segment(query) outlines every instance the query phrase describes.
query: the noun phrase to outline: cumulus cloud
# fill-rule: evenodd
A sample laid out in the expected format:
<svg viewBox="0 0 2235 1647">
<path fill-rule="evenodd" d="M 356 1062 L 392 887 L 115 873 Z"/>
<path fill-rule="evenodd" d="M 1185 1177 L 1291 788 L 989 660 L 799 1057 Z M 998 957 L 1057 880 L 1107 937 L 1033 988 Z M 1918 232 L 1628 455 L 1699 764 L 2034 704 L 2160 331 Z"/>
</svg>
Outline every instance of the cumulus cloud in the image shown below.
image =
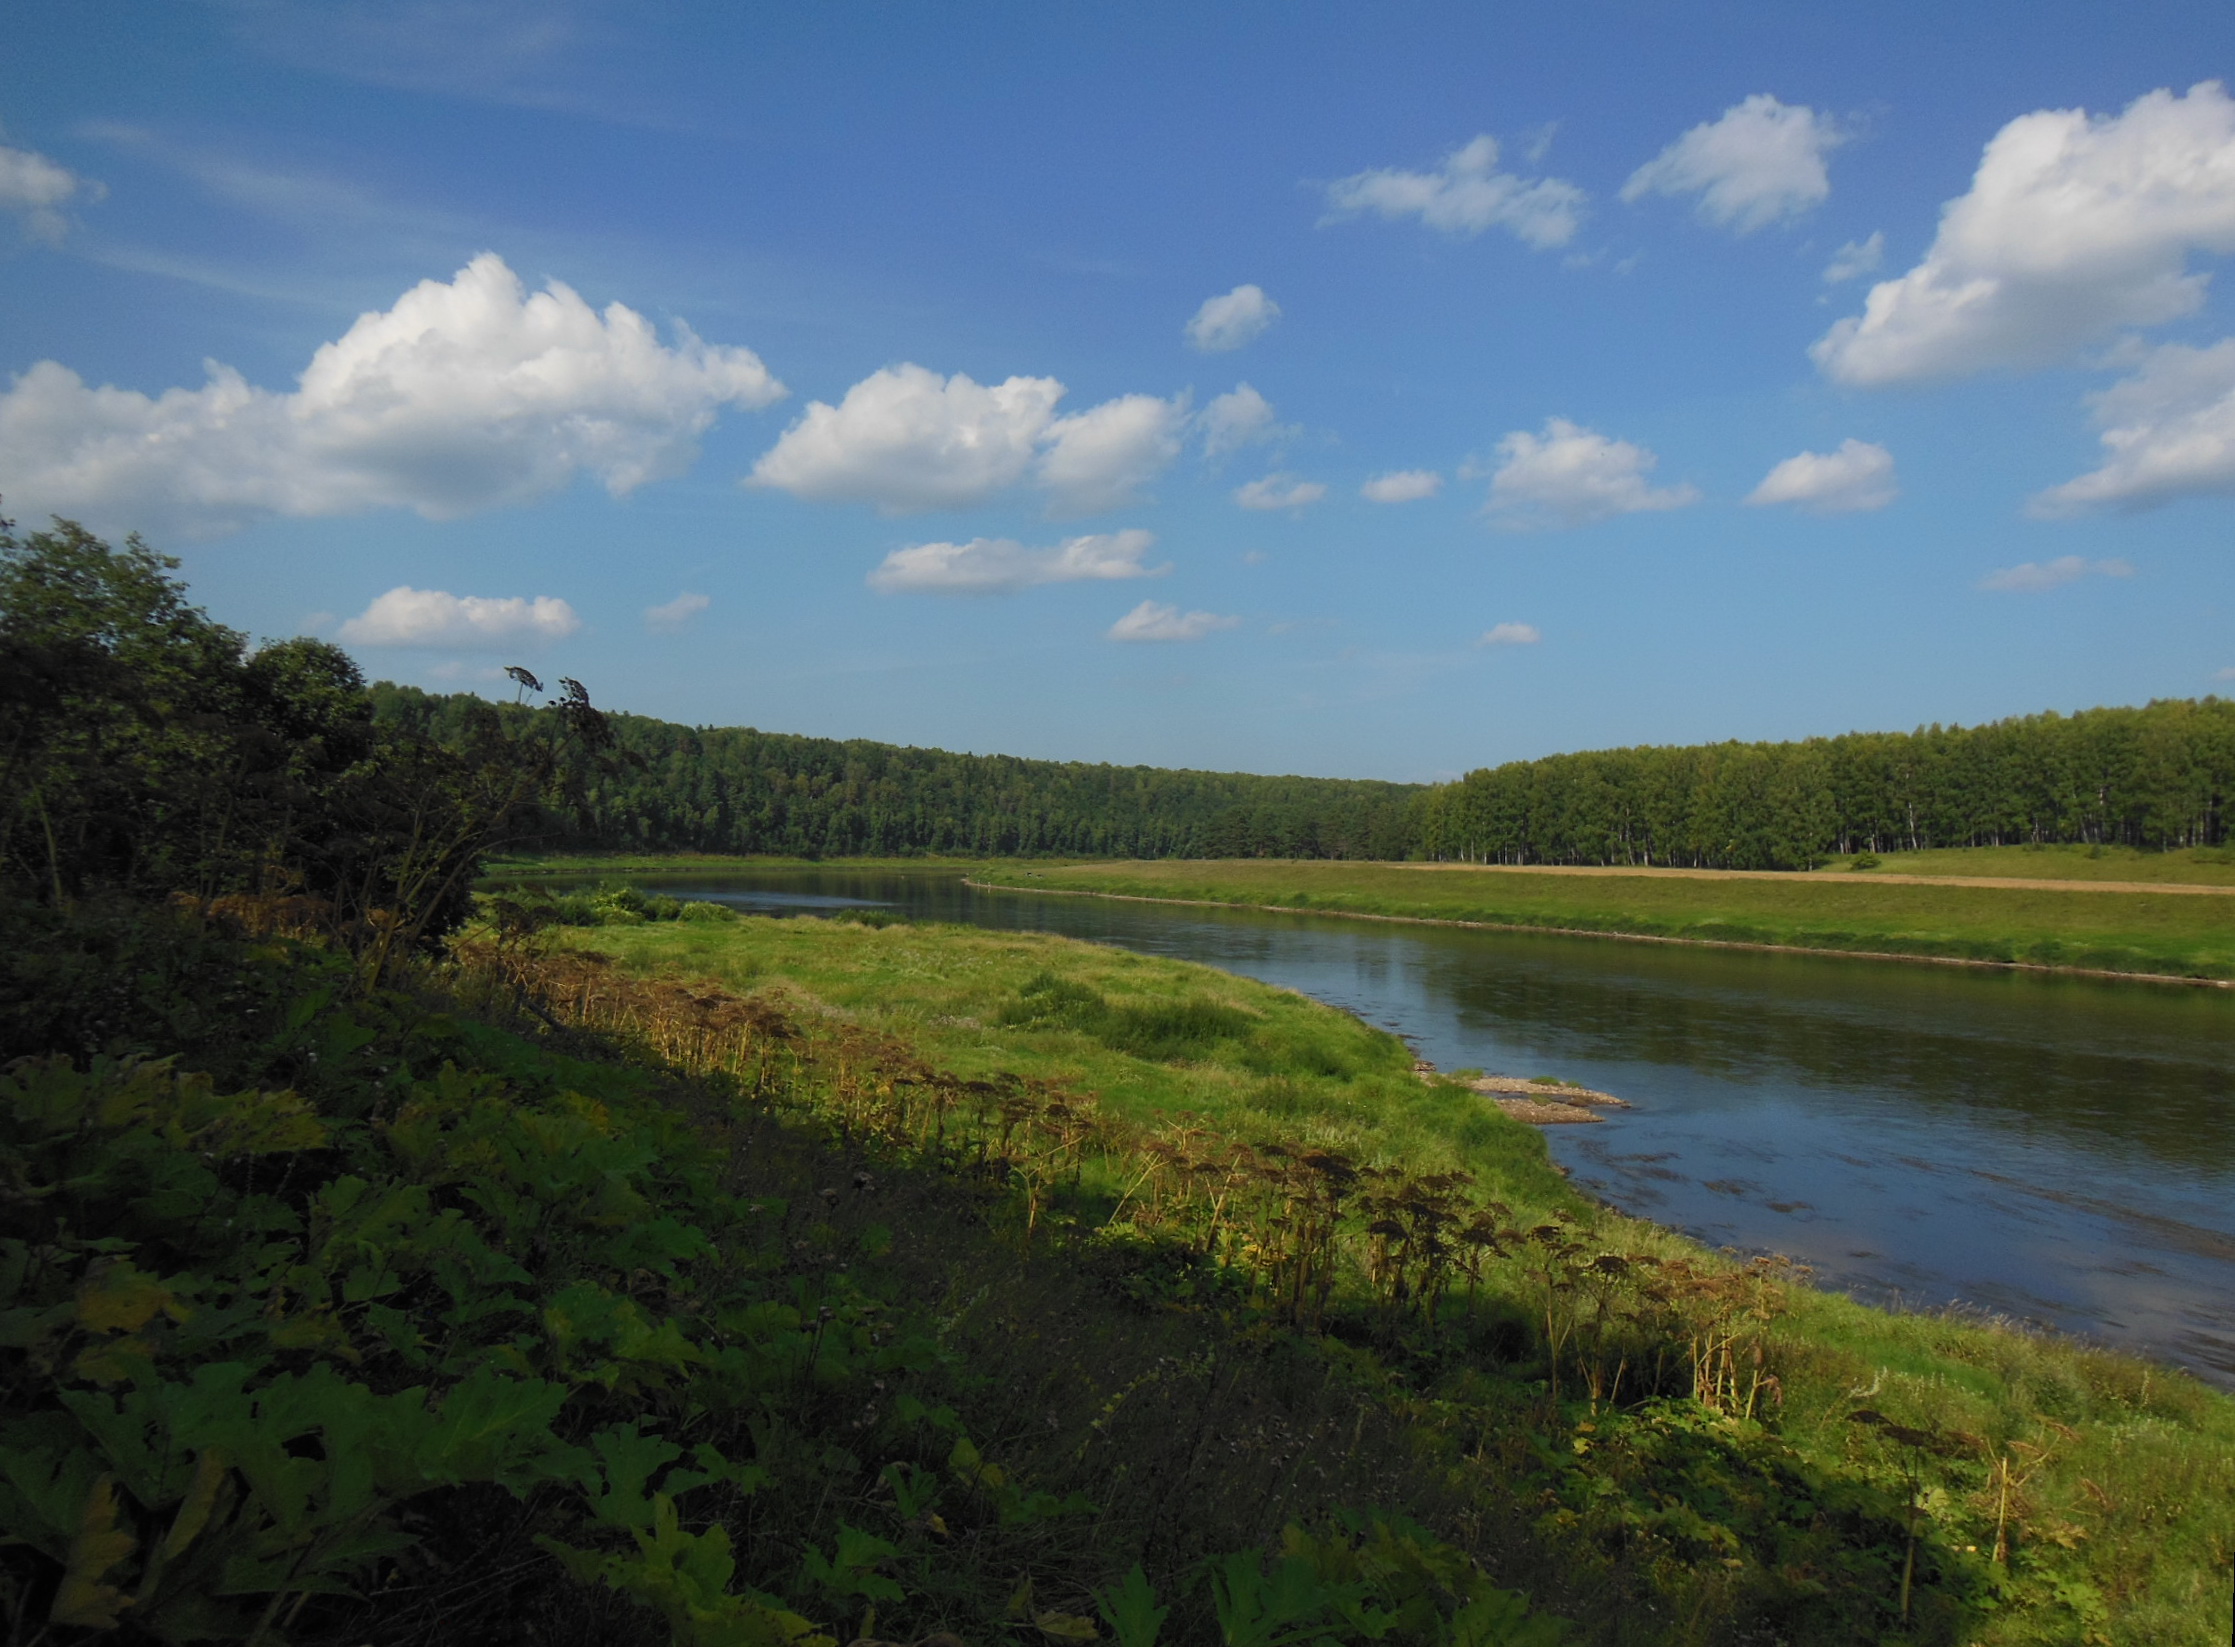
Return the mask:
<svg viewBox="0 0 2235 1647">
<path fill-rule="evenodd" d="M 1884 508 L 1898 497 L 1894 460 L 1884 447 L 1850 438 L 1829 454 L 1805 451 L 1776 465 L 1744 501 L 1751 506 L 1794 505 L 1817 514 L 1865 512 Z"/>
<path fill-rule="evenodd" d="M 1968 192 L 1944 206 L 1934 242 L 1914 269 L 1872 288 L 1861 316 L 1842 319 L 1810 349 L 1825 374 L 1847 384 L 1870 386 L 2054 362 L 2113 332 L 2176 320 L 2201 306 L 2209 276 L 2186 270 L 2191 252 L 2235 252 L 2235 106 L 2217 82 L 2205 82 L 2181 97 L 2163 89 L 2144 95 L 2117 116 L 2090 116 L 2083 110 L 2043 110 L 2011 120 L 1988 144 Z"/>
<path fill-rule="evenodd" d="M 1500 622 L 1485 632 L 1476 644 L 1487 647 L 1539 644 L 1542 634 L 1534 625 L 1518 622 Z"/>
<path fill-rule="evenodd" d="M 1866 240 L 1847 242 L 1838 249 L 1822 273 L 1822 279 L 1828 284 L 1842 283 L 1876 271 L 1884 261 L 1884 236 L 1882 231 L 1874 231 Z"/>
<path fill-rule="evenodd" d="M 1136 393 L 1114 399 L 1086 411 L 1050 422 L 1041 438 L 1047 447 L 1039 462 L 1038 479 L 1050 492 L 1051 506 L 1059 514 L 1088 514 L 1121 507 L 1177 457 L 1188 419 L 1185 396 L 1169 400 Z"/>
<path fill-rule="evenodd" d="M 557 281 L 531 296 L 499 256 L 482 253 L 448 283 L 428 280 L 318 349 L 291 394 L 255 388 L 233 369 L 211 361 L 205 385 L 153 395 L 112 387 L 93 388 L 60 363 L 40 361 L 0 396 L 0 465 L 9 476 L 10 501 L 23 509 L 150 529 L 225 530 L 261 516 L 327 516 L 395 506 L 443 519 L 548 495 L 586 472 L 617 496 L 687 467 L 721 406 L 765 407 L 786 392 L 750 350 L 707 345 L 681 325 L 667 345 L 647 319 L 617 302 L 600 312 Z"/>
<path fill-rule="evenodd" d="M 1277 472 L 1240 486 L 1234 493 L 1235 500 L 1242 508 L 1265 511 L 1306 507 L 1323 499 L 1328 489 L 1321 483 L 1306 481 L 1286 472 Z"/>
<path fill-rule="evenodd" d="M 344 644 L 392 647 L 438 647 L 458 649 L 490 649 L 543 644 L 570 636 L 581 628 L 581 621 L 567 601 L 549 596 L 500 598 L 456 595 L 436 590 L 417 590 L 405 584 L 378 596 L 364 612 L 342 624 L 337 636 Z"/>
<path fill-rule="evenodd" d="M 670 601 L 646 608 L 643 614 L 645 626 L 655 632 L 671 632 L 681 629 L 693 618 L 710 607 L 710 598 L 703 594 L 684 592 Z"/>
<path fill-rule="evenodd" d="M 1213 398 L 1198 417 L 1206 458 L 1215 461 L 1249 445 L 1272 440 L 1290 432 L 1276 425 L 1274 407 L 1246 381 L 1228 393 Z"/>
<path fill-rule="evenodd" d="M 850 388 L 837 407 L 815 401 L 756 464 L 747 483 L 815 501 L 869 502 L 888 514 L 976 505 L 1031 478 L 1048 488 L 1057 512 L 1082 513 L 1120 505 L 1176 456 L 1188 416 L 1185 401 L 1130 394 L 1068 417 L 1055 415 L 1066 387 L 1054 378 L 1013 376 L 996 385 L 981 385 L 962 373 L 947 377 L 906 362 L 876 372 Z"/>
<path fill-rule="evenodd" d="M 952 594 L 1009 593 L 1043 584 L 1161 576 L 1170 566 L 1147 566 L 1144 557 L 1156 541 L 1153 533 L 1137 528 L 1113 533 L 1075 536 L 1049 548 L 1031 548 L 1011 539 L 977 538 L 966 543 L 936 542 L 909 546 L 893 551 L 866 579 L 871 587 L 886 593 L 917 592 Z"/>
<path fill-rule="evenodd" d="M 1432 497 L 1440 491 L 1444 480 L 1439 472 L 1425 470 L 1405 470 L 1390 472 L 1369 478 L 1361 487 L 1361 496 L 1370 501 L 1386 504 L 1404 503 Z"/>
<path fill-rule="evenodd" d="M 1021 481 L 1033 462 L 1065 387 L 1055 379 L 1013 376 L 998 385 L 982 386 L 961 372 L 948 379 L 912 363 L 879 370 L 850 388 L 838 406 L 815 401 L 756 464 L 749 483 L 817 501 L 869 501 L 888 512 L 972 505 Z"/>
<path fill-rule="evenodd" d="M 1619 197 L 1629 203 L 1647 194 L 1698 194 L 1698 214 L 1705 220 L 1747 234 L 1781 218 L 1795 217 L 1822 202 L 1831 192 L 1824 157 L 1846 137 L 1829 119 L 1809 107 L 1786 105 L 1768 94 L 1757 94 L 1726 110 L 1717 120 L 1690 129 L 1630 176 Z"/>
<path fill-rule="evenodd" d="M 1370 211 L 1388 219 L 1418 217 L 1426 226 L 1454 235 L 1475 236 L 1494 226 L 1502 227 L 1533 248 L 1544 249 L 1565 245 L 1577 234 L 1588 197 L 1572 183 L 1550 177 L 1529 181 L 1498 169 L 1499 146 L 1494 138 L 1482 134 L 1449 155 L 1434 173 L 1384 169 L 1360 172 L 1327 185 L 1328 214 L 1323 223 Z"/>
<path fill-rule="evenodd" d="M 1646 478 L 1659 461 L 1655 454 L 1630 442 L 1615 440 L 1563 418 L 1549 418 L 1541 435 L 1517 430 L 1502 438 L 1497 449 L 1502 461 L 1493 476 L 1485 513 L 1509 530 L 1583 526 L 1630 513 L 1674 510 L 1697 501 L 1700 493 L 1689 484 L 1655 490 Z"/>
<path fill-rule="evenodd" d="M 2091 575 L 2124 578 L 2133 576 L 2133 566 L 2120 559 L 2089 561 L 2078 555 L 2069 555 L 2042 563 L 2024 563 L 1994 572 L 1981 580 L 1978 586 L 1982 590 L 1998 592 L 2041 592 L 2071 583 Z"/>
<path fill-rule="evenodd" d="M 1187 341 L 1200 352 L 1223 352 L 1240 348 L 1260 336 L 1281 314 L 1279 306 L 1256 284 L 1242 284 L 1225 294 L 1205 300 L 1184 328 Z"/>
<path fill-rule="evenodd" d="M 2029 505 L 2034 514 L 2056 516 L 2105 507 L 2143 510 L 2185 496 L 2235 493 L 2235 338 L 2203 349 L 2174 345 L 2152 351 L 2133 374 L 2091 398 L 2108 458 L 2101 468 L 2037 495 Z"/>
<path fill-rule="evenodd" d="M 96 198 L 100 188 L 40 153 L 0 144 L 0 211 L 18 216 L 26 233 L 35 239 L 51 243 L 62 241 L 67 231 L 67 221 L 60 209 L 81 192 Z"/>
<path fill-rule="evenodd" d="M 1107 638 L 1124 642 L 1162 641 L 1176 642 L 1201 640 L 1213 632 L 1238 627 L 1240 618 L 1201 611 L 1181 612 L 1175 605 L 1145 600 L 1115 622 L 1107 633 Z"/>
</svg>

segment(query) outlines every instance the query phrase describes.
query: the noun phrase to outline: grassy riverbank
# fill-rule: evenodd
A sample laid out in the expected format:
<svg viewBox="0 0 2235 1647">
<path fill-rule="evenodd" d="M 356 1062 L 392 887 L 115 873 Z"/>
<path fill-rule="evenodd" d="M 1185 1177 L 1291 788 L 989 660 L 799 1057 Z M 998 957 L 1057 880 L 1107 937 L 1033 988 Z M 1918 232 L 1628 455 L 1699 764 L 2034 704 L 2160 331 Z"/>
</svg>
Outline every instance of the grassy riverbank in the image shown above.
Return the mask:
<svg viewBox="0 0 2235 1647">
<path fill-rule="evenodd" d="M 2066 845 L 1946 848 L 1881 854 L 1877 865 L 1858 873 L 2090 881 L 2119 881 L 2235 887 L 2235 849 L 2220 847 L 2148 852 L 2125 846 Z M 1853 872 L 1854 858 L 1833 859 L 1819 874 Z"/>
<path fill-rule="evenodd" d="M 1327 1322 L 1359 1355 L 1360 1390 L 1395 1413 L 1504 1550 L 1502 1572 L 1565 1573 L 1614 1609 L 1591 1617 L 1590 1634 L 1611 1641 L 1861 1641 L 2203 1643 L 2224 1637 L 2230 1535 L 2219 1509 L 2235 1486 L 2235 1402 L 2134 1359 L 1985 1325 L 1880 1312 L 1740 1269 L 1670 1234 L 1583 1201 L 1549 1168 L 1540 1138 L 1451 1084 L 1420 1084 L 1391 1038 L 1293 994 L 1203 968 L 1047 937 L 949 927 L 745 919 L 577 929 L 565 941 L 607 954 L 624 975 L 712 980 L 856 1048 L 866 1087 L 877 1059 L 921 1058 L 987 1084 L 1003 1073 L 1050 1092 L 1097 1099 L 1110 1127 L 1081 1169 L 1069 1215 L 1090 1244 L 1128 1228 L 1180 1161 L 1200 1194 L 1256 1194 L 1235 1150 L 1274 1165 L 1323 1149 L 1420 1182 L 1459 1169 L 1450 1230 L 1477 1206 L 1511 1234 L 1432 1324 L 1386 1331 L 1391 1234 L 1351 1234 Z M 1246 1278 L 1302 1213 L 1292 1198 L 1284 1225 L 1229 1211 L 1223 1273 Z M 1717 1341 L 1729 1352 L 1679 1400 L 1644 1370 Z M 1897 1612 L 1903 1566 L 1915 1587 L 1906 1631 Z M 1164 1296 L 1167 1308 L 1203 1297 L 1201 1277 Z"/>
<path fill-rule="evenodd" d="M 974 869 L 993 861 L 984 858 L 935 856 L 871 857 L 816 860 L 778 856 L 746 856 L 690 852 L 599 852 L 573 853 L 515 852 L 493 855 L 483 865 L 482 878 L 486 881 L 550 874 L 689 874 L 744 870 L 842 868 L 866 870 L 948 868 Z"/>
<path fill-rule="evenodd" d="M 1719 878 L 1641 872 L 1585 875 L 1537 874 L 1446 865 L 1390 865 L 1252 860 L 1166 862 L 1026 867 L 1008 862 L 972 872 L 982 882 L 1045 891 L 1072 891 L 1548 929 L 2013 963 L 2218 980 L 2235 979 L 2235 911 L 2217 897 L 2109 891 L 2076 880 L 2069 890 L 1886 882 L 1865 873 Z"/>
<path fill-rule="evenodd" d="M 1877 855 L 1876 862 L 1856 872 L 1854 858 L 1834 858 L 1813 874 L 1820 876 L 1854 873 L 1876 879 L 1897 875 L 1990 879 L 2138 882 L 2235 888 L 2235 848 L 2200 848 L 2150 853 L 2123 846 L 2050 845 L 1935 849 Z M 557 853 L 516 852 L 492 857 L 485 871 L 491 876 L 582 873 L 693 873 L 743 869 L 796 868 L 920 869 L 1058 864 L 1085 866 L 1098 860 L 1005 860 L 927 855 L 814 859 L 687 852 L 603 852 Z"/>
</svg>

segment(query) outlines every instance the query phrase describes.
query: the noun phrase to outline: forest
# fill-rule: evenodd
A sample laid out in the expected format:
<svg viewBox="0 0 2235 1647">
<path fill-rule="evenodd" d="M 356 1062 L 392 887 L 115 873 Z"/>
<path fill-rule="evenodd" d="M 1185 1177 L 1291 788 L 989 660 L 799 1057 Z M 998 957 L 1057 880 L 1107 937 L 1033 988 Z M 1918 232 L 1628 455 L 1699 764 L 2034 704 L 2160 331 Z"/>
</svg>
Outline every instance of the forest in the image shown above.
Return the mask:
<svg viewBox="0 0 2235 1647">
<path fill-rule="evenodd" d="M 1911 733 L 1861 733 L 1789 743 L 1725 743 L 1568 754 L 1481 770 L 1423 795 L 1416 814 L 1415 854 L 1432 859 L 1519 864 L 1600 864 L 1755 869 L 1807 869 L 1829 856 L 1949 847 L 2068 843 L 2162 849 L 2222 845 L 2235 797 L 2235 701 L 2209 697 L 2062 715 L 2052 712 L 1966 728 L 1934 725 Z"/>
<path fill-rule="evenodd" d="M 624 764 L 543 817 L 541 845 L 821 857 L 945 854 L 970 856 L 1402 858 L 1411 846 L 1415 785 L 1032 760 L 769 733 L 747 728 L 697 728 L 620 713 L 610 718 Z M 488 707 L 471 694 L 436 695 L 383 683 L 373 689 L 377 719 L 451 745 L 467 735 Z M 504 705 L 502 714 L 530 725 L 549 712 Z"/>
<path fill-rule="evenodd" d="M 1893 733 L 1857 733 L 1797 742 L 1645 747 L 1567 754 L 1482 769 L 1440 786 L 1055 762 L 793 736 L 740 728 L 693 728 L 625 713 L 609 717 L 620 759 L 534 818 L 538 846 L 833 857 L 913 855 L 1401 860 L 1804 870 L 1834 855 L 2032 843 L 2130 846 L 2149 850 L 2224 845 L 2235 788 L 2235 701 L 2209 697 Z M 485 735 L 491 713 L 531 738 L 559 712 L 385 684 L 372 688 L 377 721 L 451 748 Z"/>
</svg>

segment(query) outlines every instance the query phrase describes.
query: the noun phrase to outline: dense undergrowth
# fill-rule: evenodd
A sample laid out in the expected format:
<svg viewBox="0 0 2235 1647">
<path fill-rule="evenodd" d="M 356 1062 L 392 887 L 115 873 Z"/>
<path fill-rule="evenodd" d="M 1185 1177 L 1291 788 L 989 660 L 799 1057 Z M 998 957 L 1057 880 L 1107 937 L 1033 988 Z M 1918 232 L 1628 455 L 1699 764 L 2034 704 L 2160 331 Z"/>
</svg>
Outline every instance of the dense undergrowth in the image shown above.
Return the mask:
<svg viewBox="0 0 2235 1647">
<path fill-rule="evenodd" d="M 1529 1508 L 1494 1535 L 1515 1578 L 1613 1588 L 1634 1640 L 1896 1640 L 1911 1504 L 1919 1533 L 1912 1638 L 2009 1641 L 2212 1641 L 2228 1539 L 2209 1507 L 2235 1483 L 2235 1408 L 2188 1380 L 2117 1354 L 1945 1317 L 1889 1315 L 1731 1261 L 1576 1197 L 1550 1168 L 1537 1135 L 1497 1117 L 1461 1088 L 1418 1081 L 1400 1043 L 1291 993 L 1185 964 L 1037 935 L 938 927 L 747 918 L 724 924 L 625 927 L 581 935 L 614 963 L 558 956 L 542 964 L 568 1014 L 642 1035 L 667 1056 L 719 1065 L 746 1032 L 724 1022 L 775 1003 L 850 1060 L 860 1123 L 934 1127 L 941 1101 L 903 1077 L 929 1053 L 998 1091 L 1001 1072 L 1101 1101 L 1084 1113 L 1068 1095 L 1048 1147 L 1080 1186 L 1069 1215 L 1103 1231 L 1177 1233 L 1272 1315 L 1371 1352 L 1408 1423 L 1468 1502 Z M 1028 1195 L 1036 1172 L 1026 1092 L 1013 1148 Z M 1329 1183 L 1345 1163 L 1410 1171 Z M 874 1049 L 904 1045 L 897 1076 Z"/>
<path fill-rule="evenodd" d="M 1451 1546 L 1394 1512 L 1446 1509 L 1356 1367 L 1206 1306 L 1170 1312 L 1160 1296 L 1202 1256 L 1058 1238 L 1047 1186 L 1022 1192 L 985 1119 L 924 1140 L 850 1125 L 860 1049 L 821 1049 L 776 1015 L 746 1010 L 756 1051 L 743 1071 L 685 1077 L 590 1033 L 555 1034 L 522 1007 L 516 969 L 416 968 L 403 988 L 365 993 L 347 956 L 138 910 L 71 918 L 10 909 L 7 1046 L 46 1045 L 0 1078 L 6 1183 L 0 1573 L 11 1640 L 67 1640 L 108 1632 L 155 1640 L 807 1642 L 865 1636 L 1150 1642 L 1162 1607 L 1165 1639 L 1549 1642 L 1558 1635 Z"/>
</svg>

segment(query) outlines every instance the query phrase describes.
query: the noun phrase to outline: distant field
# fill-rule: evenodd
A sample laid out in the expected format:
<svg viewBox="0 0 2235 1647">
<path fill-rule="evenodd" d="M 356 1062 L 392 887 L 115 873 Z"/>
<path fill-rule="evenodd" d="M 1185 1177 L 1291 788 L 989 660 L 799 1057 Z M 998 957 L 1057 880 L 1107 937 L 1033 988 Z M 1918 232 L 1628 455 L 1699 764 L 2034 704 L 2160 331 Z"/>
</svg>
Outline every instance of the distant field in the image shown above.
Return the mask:
<svg viewBox="0 0 2235 1647">
<path fill-rule="evenodd" d="M 2123 881 L 2235 887 L 2235 849 L 2219 848 L 2153 853 L 2122 847 L 2049 846 L 1964 848 L 1881 854 L 1878 868 L 1858 872 L 1865 876 L 1922 875 L 1939 877 Z M 523 852 L 497 855 L 488 864 L 488 873 L 680 873 L 727 868 L 821 867 L 890 868 L 970 867 L 991 860 L 924 856 L 811 860 L 796 858 L 679 852 L 593 852 L 544 854 Z M 1814 873 L 1818 876 L 1852 874 L 1852 858 L 1840 858 Z M 1043 860 L 999 860 L 1013 866 Z"/>
<path fill-rule="evenodd" d="M 1038 888 L 1691 940 L 1768 944 L 2235 981 L 2235 908 L 2221 898 L 2164 894 L 1887 882 L 1868 872 L 1719 879 L 1655 874 L 1547 875 L 1425 866 L 1248 860 L 1042 866 L 1005 863 L 972 872 L 980 882 Z"/>
<path fill-rule="evenodd" d="M 1880 854 L 1881 868 L 1860 874 L 1910 874 L 1944 876 L 2105 881 L 2128 880 L 2235 887 L 2235 850 L 2221 847 L 2146 853 L 2129 847 L 2093 847 L 2060 845 L 2039 847 L 1977 847 Z M 1841 859 L 1817 874 L 1848 873 L 1852 859 Z"/>
</svg>

